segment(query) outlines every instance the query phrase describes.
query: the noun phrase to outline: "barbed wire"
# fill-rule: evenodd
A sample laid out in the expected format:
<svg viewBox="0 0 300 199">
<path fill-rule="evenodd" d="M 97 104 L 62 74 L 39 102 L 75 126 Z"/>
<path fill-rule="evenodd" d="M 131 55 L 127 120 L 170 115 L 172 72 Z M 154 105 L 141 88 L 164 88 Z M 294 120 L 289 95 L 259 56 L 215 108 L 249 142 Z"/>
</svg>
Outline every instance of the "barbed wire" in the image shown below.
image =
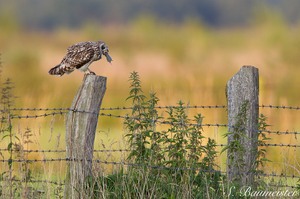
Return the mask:
<svg viewBox="0 0 300 199">
<path fill-rule="evenodd" d="M 50 150 L 52 149 L 46 150 L 14 150 L 16 149 L 10 150 L 6 148 L 2 148 L 1 147 L 0 152 L 3 151 L 21 152 L 28 153 L 64 153 L 67 151 L 65 150 Z M 257 146 L 274 147 L 289 147 L 296 148 L 300 147 L 300 145 L 292 144 L 281 144 L 271 143 L 267 144 L 261 144 Z M 128 149 L 103 149 L 99 150 L 95 150 L 92 152 L 101 153 L 118 152 L 129 152 L 132 150 Z M 214 146 L 219 147 L 225 147 L 228 145 L 226 144 L 217 144 Z"/>
<path fill-rule="evenodd" d="M 89 160 L 85 159 L 67 158 L 51 158 L 49 159 L 4 159 L 0 160 L 0 162 L 8 162 L 12 163 L 13 162 L 20 163 L 27 162 L 25 163 L 48 162 L 92 162 L 100 164 L 115 165 L 129 166 L 136 167 L 144 167 L 156 169 L 178 170 L 201 170 L 202 168 L 197 167 L 191 168 L 193 167 L 168 167 L 160 165 L 153 165 L 143 164 L 124 162 L 109 161 L 105 161 L 98 159 Z M 213 169 L 211 170 L 203 170 L 203 172 L 221 172 Z"/>
<path fill-rule="evenodd" d="M 260 144 L 257 146 L 263 147 L 261 146 L 266 147 L 287 147 L 296 148 L 300 147 L 300 145 L 292 144 L 283 144 L 269 143 L 270 144 L 266 143 L 264 144 Z M 228 145 L 226 144 L 218 144 L 214 146 L 218 147 L 225 147 Z"/>
<path fill-rule="evenodd" d="M 73 111 L 73 109 L 69 108 L 62 107 L 58 108 L 39 108 L 33 107 L 35 108 L 13 108 L 4 110 L 0 110 L 0 112 L 15 111 Z M 225 105 L 187 105 L 182 107 L 190 109 L 225 109 L 228 107 Z M 261 108 L 280 109 L 287 109 L 296 110 L 300 110 L 300 107 L 298 106 L 275 105 L 265 105 L 263 104 L 258 106 Z M 121 110 L 129 110 L 133 109 L 133 106 L 127 106 L 129 107 L 123 106 L 119 106 L 115 107 L 108 107 L 100 108 L 100 111 L 104 111 Z M 162 109 L 177 108 L 182 106 L 174 105 L 169 105 L 165 106 L 155 106 L 156 109 Z"/>
<path fill-rule="evenodd" d="M 268 130 L 264 130 L 262 131 L 258 131 L 261 132 L 265 132 L 270 134 L 283 135 L 283 134 L 286 135 L 290 134 L 293 135 L 300 135 L 300 132 L 294 131 L 274 131 Z"/>
<path fill-rule="evenodd" d="M 34 119 L 42 117 L 52 116 L 59 115 L 67 114 L 70 112 L 51 112 L 53 113 L 48 113 L 37 115 L 25 115 L 21 116 L 19 115 L 13 115 L 9 118 L 14 119 Z M 227 124 L 217 124 L 219 123 L 211 124 L 207 123 L 205 124 L 201 124 L 185 123 L 187 124 L 182 123 L 182 125 L 202 127 L 229 127 L 229 125 Z M 265 132 L 271 134 L 281 135 L 283 134 L 285 135 L 289 134 L 296 135 L 300 135 L 300 132 L 294 131 L 275 131 L 267 130 L 263 130 L 258 132 Z M 99 116 L 112 117 L 117 118 L 128 119 L 141 120 L 140 118 L 132 117 L 125 115 L 118 115 L 102 113 L 100 113 L 99 112 Z M 174 122 L 159 120 L 155 120 L 154 122 L 156 123 L 172 125 L 177 124 Z M 75 111 L 73 112 L 84 113 L 89 113 L 98 114 L 98 113 L 93 112 L 81 111 Z M 7 119 L 3 117 L 2 120 Z M 230 127 L 234 128 L 234 126 L 232 126 Z"/>
<path fill-rule="evenodd" d="M 1 150 L 0 148 L 0 152 L 3 151 L 21 152 L 28 153 L 63 153 L 67 151 L 65 150 L 50 150 L 52 149 L 46 150 L 14 150 L 16 149 L 10 150 L 6 148 L 2 148 Z M 104 149 L 102 150 L 94 150 L 93 152 L 103 153 L 114 152 L 128 152 L 132 150 L 126 149 Z"/>
<path fill-rule="evenodd" d="M 273 143 L 275 144 L 262 144 L 258 146 L 276 147 L 289 147 L 296 148 L 300 147 L 300 145 L 292 144 L 279 144 Z"/>
<path fill-rule="evenodd" d="M 54 181 L 46 180 L 36 180 L 32 179 L 26 180 L 21 180 L 13 178 L 11 179 L 2 178 L 1 180 L 0 178 L 0 182 L 3 181 L 10 181 L 14 182 L 27 183 L 39 183 L 54 184 L 60 186 L 66 185 L 65 184 L 64 180 L 63 182 Z"/>
<path fill-rule="evenodd" d="M 66 112 L 60 111 L 58 112 L 54 112 L 37 115 L 22 115 L 24 116 L 18 115 L 13 115 L 9 118 L 14 119 L 35 119 L 37 118 L 51 116 L 68 114 L 70 112 Z M 76 110 L 71 110 L 74 112 L 81 113 L 96 114 L 100 116 L 111 117 L 118 118 L 127 119 L 142 120 L 139 118 L 135 117 L 131 117 L 127 115 L 119 115 L 103 113 L 90 112 L 86 111 Z M 219 123 L 213 124 L 200 124 L 186 123 L 188 124 L 183 124 L 181 125 L 204 127 L 229 127 L 229 125 L 225 124 L 217 124 Z M 265 132 L 271 134 L 275 134 L 279 135 L 283 134 L 287 135 L 288 134 L 296 135 L 300 135 L 300 132 L 294 131 L 279 131 L 264 130 L 258 132 Z M 176 123 L 168 121 L 158 120 L 153 121 L 156 123 L 164 124 L 168 124 L 171 125 L 176 124 Z M 7 119 L 3 117 L 2 120 Z M 231 127 L 234 128 L 234 126 Z"/>
<path fill-rule="evenodd" d="M 75 109 L 60 107 L 62 108 L 13 108 L 4 110 L 0 110 L 0 112 L 15 111 L 72 111 Z M 188 106 L 183 106 L 184 108 L 193 109 L 223 109 L 227 107 L 224 105 L 186 105 Z M 100 108 L 100 111 L 119 110 L 131 110 L 135 107 L 131 106 L 127 107 L 123 106 L 120 106 L 116 107 L 108 107 Z M 169 106 L 156 106 L 153 108 L 160 109 L 177 108 L 182 106 L 175 106 L 171 105 Z"/>
<path fill-rule="evenodd" d="M 61 112 L 56 112 L 48 113 L 37 115 L 22 115 L 24 116 L 17 115 L 13 115 L 9 118 L 13 119 L 17 118 L 18 119 L 28 119 L 32 118 L 35 119 L 40 117 L 44 117 L 58 115 L 68 114 L 70 112 L 65 112 L 59 111 Z M 217 124 L 219 123 L 211 124 L 200 124 L 186 123 L 182 123 L 182 125 L 192 126 L 203 127 L 229 127 L 229 125 L 227 124 Z M 127 115 L 119 115 L 103 113 L 99 113 L 99 115 L 99 116 L 110 117 L 126 119 L 141 120 L 140 118 L 136 117 L 131 117 Z M 286 135 L 290 134 L 295 135 L 300 135 L 300 132 L 294 131 L 279 131 L 264 130 L 258 132 L 265 132 L 271 134 L 283 135 L 282 134 Z M 162 124 L 166 124 L 173 125 L 177 123 L 168 121 L 161 120 L 154 120 L 153 122 Z M 98 116 L 98 113 L 85 111 L 75 110 L 71 110 L 78 113 L 88 113 L 97 114 Z M 233 128 L 234 128 L 234 126 L 230 126 Z M 6 118 L 1 118 L 4 119 Z"/>
<path fill-rule="evenodd" d="M 298 106 L 292 106 L 278 105 L 261 105 L 258 107 L 263 108 L 278 109 L 285 109 L 296 110 L 300 110 L 300 107 Z"/>
<path fill-rule="evenodd" d="M 54 112 L 37 115 L 22 115 L 24 116 L 18 115 L 13 115 L 9 117 L 12 119 L 38 119 L 36 118 L 51 116 L 68 114 L 70 112 L 65 112 L 59 111 L 61 112 Z M 76 110 L 72 110 L 73 112 L 84 113 L 92 114 L 96 114 L 100 116 L 109 117 L 120 118 L 125 119 L 142 120 L 141 118 L 135 117 L 131 117 L 127 115 L 119 115 L 103 113 L 90 112 L 86 111 Z M 189 126 L 206 127 L 229 127 L 229 126 L 228 124 L 221 124 L 217 123 L 213 124 L 205 123 L 207 124 L 200 124 L 186 123 L 182 123 L 180 124 Z M 294 131 L 280 131 L 262 130 L 258 131 L 261 132 L 265 132 L 271 134 L 282 135 L 282 134 L 286 135 L 290 134 L 295 135 L 300 135 L 300 132 Z M 163 124 L 173 125 L 177 123 L 174 122 L 167 121 L 161 120 L 155 120 L 152 122 Z M 2 120 L 4 120 L 7 118 L 2 117 Z M 234 126 L 230 126 L 231 127 L 234 128 Z"/>
<path fill-rule="evenodd" d="M 286 178 L 295 178 L 299 179 L 298 178 L 300 179 L 300 176 L 296 175 L 289 175 L 282 173 L 278 174 L 274 173 L 257 173 L 254 175 L 258 176 L 271 177 Z"/>
<path fill-rule="evenodd" d="M 280 185 L 276 184 L 278 185 L 271 183 L 273 184 L 268 184 L 268 186 L 277 187 L 288 188 L 295 189 L 299 189 L 299 188 L 296 184 L 295 186 L 291 185 Z"/>
</svg>

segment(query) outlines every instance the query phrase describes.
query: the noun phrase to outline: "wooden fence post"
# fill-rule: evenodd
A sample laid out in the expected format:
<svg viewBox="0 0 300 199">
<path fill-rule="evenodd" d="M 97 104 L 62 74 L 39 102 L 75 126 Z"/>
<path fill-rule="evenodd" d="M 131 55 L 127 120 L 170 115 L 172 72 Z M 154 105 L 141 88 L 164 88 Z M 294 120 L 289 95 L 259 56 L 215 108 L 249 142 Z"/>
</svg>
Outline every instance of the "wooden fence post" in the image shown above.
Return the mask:
<svg viewBox="0 0 300 199">
<path fill-rule="evenodd" d="M 227 83 L 226 91 L 228 107 L 228 139 L 227 162 L 227 174 L 229 182 L 233 183 L 239 186 L 249 186 L 253 185 L 256 166 L 256 160 L 258 144 L 258 128 L 259 106 L 259 102 L 258 98 L 259 92 L 259 76 L 258 69 L 252 66 L 243 66 L 238 73 L 233 76 Z"/>
<path fill-rule="evenodd" d="M 71 160 L 67 164 L 67 173 L 65 183 L 65 189 L 64 198 L 68 199 L 89 198 L 90 193 L 89 192 L 87 180 L 92 177 L 92 164 L 94 145 L 94 141 L 100 108 L 106 89 L 106 77 L 104 77 L 93 75 L 85 75 L 82 84 L 73 101 L 71 108 L 66 119 L 66 156 Z"/>
</svg>

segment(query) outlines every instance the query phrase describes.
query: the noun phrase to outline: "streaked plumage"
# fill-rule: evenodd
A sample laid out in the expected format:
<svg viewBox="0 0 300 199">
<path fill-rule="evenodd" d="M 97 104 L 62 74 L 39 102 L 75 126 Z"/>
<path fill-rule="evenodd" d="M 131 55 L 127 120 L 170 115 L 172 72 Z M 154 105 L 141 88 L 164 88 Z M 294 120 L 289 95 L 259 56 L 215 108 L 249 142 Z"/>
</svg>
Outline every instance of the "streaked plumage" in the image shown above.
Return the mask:
<svg viewBox="0 0 300 199">
<path fill-rule="evenodd" d="M 67 53 L 59 65 L 56 66 L 49 70 L 49 74 L 52 75 L 57 75 L 61 76 L 65 74 L 65 73 L 68 74 L 72 72 L 76 69 L 78 69 L 86 73 L 91 74 L 96 74 L 88 69 L 88 68 L 92 62 L 102 59 L 102 55 L 106 56 L 107 61 L 110 63 L 112 60 L 108 52 L 109 52 L 108 46 L 103 42 L 101 41 L 93 42 L 89 41 L 87 42 L 83 42 L 75 44 L 71 46 L 67 49 Z"/>
</svg>

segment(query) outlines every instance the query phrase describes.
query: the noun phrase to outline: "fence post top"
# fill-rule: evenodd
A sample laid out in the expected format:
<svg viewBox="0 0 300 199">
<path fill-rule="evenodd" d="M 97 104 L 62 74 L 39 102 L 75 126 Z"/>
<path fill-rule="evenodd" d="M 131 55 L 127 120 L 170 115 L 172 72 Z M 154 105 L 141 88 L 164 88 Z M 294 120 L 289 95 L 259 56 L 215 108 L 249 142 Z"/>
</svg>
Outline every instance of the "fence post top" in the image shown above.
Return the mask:
<svg viewBox="0 0 300 199">
<path fill-rule="evenodd" d="M 254 66 L 250 65 L 243 65 L 240 70 L 241 72 L 241 70 L 250 69 L 258 70 L 258 68 Z"/>
<path fill-rule="evenodd" d="M 90 79 L 94 80 L 97 79 L 105 79 L 106 81 L 107 77 L 101 76 L 90 74 L 85 74 L 83 80 Z"/>
</svg>

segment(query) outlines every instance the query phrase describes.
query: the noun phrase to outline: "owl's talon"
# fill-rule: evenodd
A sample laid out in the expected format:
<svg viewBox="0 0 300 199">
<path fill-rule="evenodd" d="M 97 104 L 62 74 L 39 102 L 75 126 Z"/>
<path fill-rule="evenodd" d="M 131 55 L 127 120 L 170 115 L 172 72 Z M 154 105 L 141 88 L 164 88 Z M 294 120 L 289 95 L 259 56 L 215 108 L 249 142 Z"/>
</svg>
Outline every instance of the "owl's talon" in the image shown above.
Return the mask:
<svg viewBox="0 0 300 199">
<path fill-rule="evenodd" d="M 89 75 L 96 75 L 94 72 L 88 69 L 87 70 L 85 73 Z"/>
</svg>

